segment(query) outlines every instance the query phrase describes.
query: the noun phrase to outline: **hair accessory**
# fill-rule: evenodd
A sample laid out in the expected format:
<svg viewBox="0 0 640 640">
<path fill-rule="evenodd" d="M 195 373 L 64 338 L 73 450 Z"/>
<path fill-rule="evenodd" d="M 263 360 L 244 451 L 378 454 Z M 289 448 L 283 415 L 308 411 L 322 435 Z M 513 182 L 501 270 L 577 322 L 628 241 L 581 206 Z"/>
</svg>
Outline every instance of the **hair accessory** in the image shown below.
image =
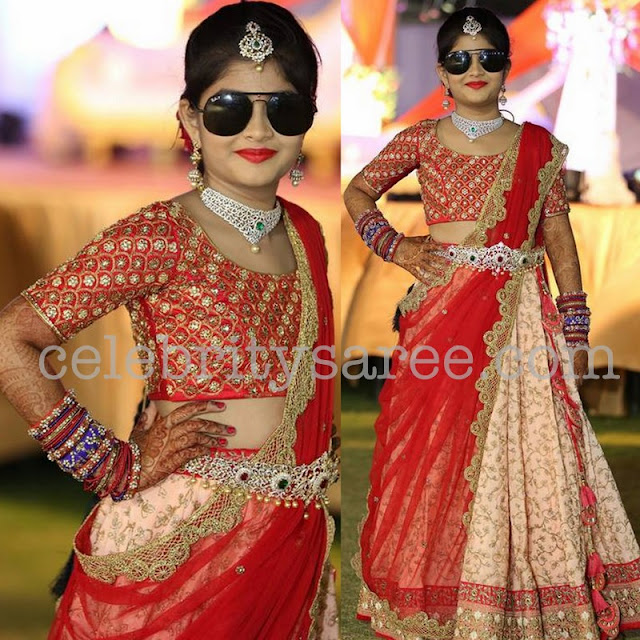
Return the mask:
<svg viewBox="0 0 640 640">
<path fill-rule="evenodd" d="M 239 45 L 240 54 L 256 63 L 256 71 L 263 71 L 263 63 L 266 58 L 273 53 L 273 44 L 271 39 L 263 33 L 259 25 L 252 21 L 246 24 L 246 35 L 240 40 Z"/>
<path fill-rule="evenodd" d="M 304 172 L 301 166 L 305 156 L 301 153 L 299 153 L 295 166 L 289 171 L 289 178 L 293 187 L 297 187 L 304 178 Z"/>
<path fill-rule="evenodd" d="M 187 174 L 192 187 L 201 191 L 204 189 L 204 183 L 203 176 L 200 170 L 200 164 L 202 157 L 199 145 L 197 143 L 193 143 L 193 150 L 190 155 L 190 160 L 194 167 Z"/>
<path fill-rule="evenodd" d="M 282 213 L 282 208 L 280 202 L 276 201 L 276 206 L 270 210 L 263 210 L 250 207 L 232 199 L 207 186 L 200 194 L 201 200 L 206 207 L 240 232 L 251 245 L 250 250 L 254 253 L 260 253 L 259 241 L 275 228 L 280 220 Z"/>
<path fill-rule="evenodd" d="M 506 86 L 503 84 L 501 88 L 501 94 L 498 100 L 499 104 L 502 106 L 506 105 L 507 101 L 507 99 L 505 95 L 506 90 Z"/>
<path fill-rule="evenodd" d="M 463 33 L 470 35 L 475 39 L 476 35 L 482 30 L 482 26 L 473 16 L 469 15 L 466 19 L 462 29 Z"/>
<path fill-rule="evenodd" d="M 502 126 L 504 122 L 504 117 L 500 116 L 494 119 L 486 121 L 477 121 L 468 119 L 461 116 L 455 111 L 451 114 L 451 120 L 454 126 L 467 136 L 469 143 L 480 137 L 488 134 L 496 130 Z"/>
<path fill-rule="evenodd" d="M 448 99 L 451 95 L 450 89 L 447 87 L 445 87 L 444 96 L 445 96 L 442 102 L 442 107 L 445 111 L 449 109 L 451 105 L 451 103 Z"/>
</svg>

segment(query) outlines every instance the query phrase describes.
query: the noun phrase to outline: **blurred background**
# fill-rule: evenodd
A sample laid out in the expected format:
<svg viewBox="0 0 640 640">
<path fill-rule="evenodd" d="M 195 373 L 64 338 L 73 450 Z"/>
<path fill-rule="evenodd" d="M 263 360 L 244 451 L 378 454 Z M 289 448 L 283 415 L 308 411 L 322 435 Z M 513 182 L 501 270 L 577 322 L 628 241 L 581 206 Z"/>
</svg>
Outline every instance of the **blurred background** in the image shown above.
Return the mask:
<svg viewBox="0 0 640 640">
<path fill-rule="evenodd" d="M 435 71 L 437 59 L 436 34 L 444 19 L 457 9 L 472 5 L 494 10 L 507 24 L 512 41 L 512 67 L 506 83 L 507 107 L 517 122 L 531 121 L 545 126 L 571 148 L 567 163 L 566 187 L 571 203 L 570 218 L 578 248 L 584 286 L 592 312 L 591 345 L 607 345 L 613 354 L 609 362 L 602 351 L 595 358 L 596 372 L 609 378 L 585 382 L 581 390 L 583 401 L 610 462 L 636 531 L 640 532 L 640 484 L 636 470 L 640 461 L 640 249 L 640 79 L 640 3 L 635 1 L 593 0 L 342 0 L 342 179 L 343 189 L 398 131 L 422 119 L 443 117 L 443 91 Z M 377 258 L 365 247 L 343 207 L 342 217 L 341 344 L 357 346 L 343 363 L 343 369 L 356 376 L 363 365 L 348 362 L 368 353 L 369 369 L 383 370 L 382 350 L 398 342 L 390 326 L 396 305 L 414 279 L 408 273 Z M 352 639 L 373 637 L 364 624 L 353 620 L 358 584 L 348 562 L 357 549 L 356 527 L 363 514 L 374 437 L 373 425 L 378 412 L 377 397 L 383 380 L 342 380 L 343 634 Z M 409 235 L 427 234 L 417 178 L 411 173 L 382 198 L 381 207 L 395 228 Z"/>
<path fill-rule="evenodd" d="M 222 0 L 0 0 L 0 293 L 0 308 L 44 273 L 75 254 L 98 231 L 152 201 L 169 198 L 190 189 L 186 175 L 191 166 L 177 135 L 176 109 L 183 86 L 183 55 L 188 34 L 201 20 L 229 2 Z M 65 562 L 75 530 L 82 521 L 87 495 L 40 455 L 38 446 L 25 434 L 26 427 L 2 396 L 0 400 L 0 632 L 1 640 L 44 638 L 54 606 L 47 587 Z M 300 18 L 318 46 L 323 60 L 319 87 L 318 116 L 304 143 L 305 179 L 295 191 L 285 179 L 280 194 L 309 210 L 323 225 L 330 258 L 330 279 L 336 302 L 340 275 L 339 232 L 340 77 L 338 40 L 340 12 L 339 0 L 282 0 L 276 3 L 288 8 Z M 142 389 L 139 381 L 114 379 L 78 380 L 70 373 L 62 380 L 67 388 L 73 386 L 95 417 L 122 435 L 129 430 Z M 92 345 L 99 351 L 105 370 L 123 372 L 126 352 L 133 346 L 127 312 L 121 308 L 83 332 L 68 346 Z M 332 511 L 339 512 L 339 490 L 333 489 Z M 339 564 L 339 542 L 334 547 L 334 564 Z"/>
</svg>

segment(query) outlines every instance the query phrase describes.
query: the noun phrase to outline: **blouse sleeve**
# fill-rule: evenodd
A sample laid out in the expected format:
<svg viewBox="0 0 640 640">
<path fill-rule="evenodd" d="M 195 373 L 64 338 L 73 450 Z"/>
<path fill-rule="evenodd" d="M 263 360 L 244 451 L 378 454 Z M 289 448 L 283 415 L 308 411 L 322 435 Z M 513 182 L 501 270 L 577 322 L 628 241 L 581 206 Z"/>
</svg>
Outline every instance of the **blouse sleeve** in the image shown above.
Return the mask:
<svg viewBox="0 0 640 640">
<path fill-rule="evenodd" d="M 179 245 L 167 212 L 147 208 L 117 222 L 99 233 L 73 257 L 37 281 L 21 293 L 62 342 L 69 340 L 96 320 L 129 301 L 159 291 L 172 277 L 177 267 L 179 255 Z"/>
<path fill-rule="evenodd" d="M 363 170 L 362 174 L 365 181 L 370 188 L 377 193 L 381 194 L 388 190 L 395 184 L 419 166 L 420 161 L 419 152 L 421 129 L 420 122 L 397 134 L 384 148 Z"/>
<path fill-rule="evenodd" d="M 570 209 L 569 204 L 567 200 L 564 182 L 564 175 L 565 171 L 561 170 L 548 193 L 545 199 L 543 206 L 542 218 L 544 219 L 560 215 L 569 213 Z"/>
</svg>

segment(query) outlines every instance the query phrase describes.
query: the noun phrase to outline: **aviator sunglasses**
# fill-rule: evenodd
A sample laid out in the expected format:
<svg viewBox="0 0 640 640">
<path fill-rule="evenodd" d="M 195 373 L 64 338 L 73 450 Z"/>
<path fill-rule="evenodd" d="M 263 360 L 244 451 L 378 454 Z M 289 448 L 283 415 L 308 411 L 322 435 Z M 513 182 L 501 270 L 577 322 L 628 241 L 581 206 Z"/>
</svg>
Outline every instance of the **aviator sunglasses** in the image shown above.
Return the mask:
<svg viewBox="0 0 640 640">
<path fill-rule="evenodd" d="M 241 133 L 250 122 L 253 112 L 253 101 L 250 96 L 265 96 L 267 118 L 274 130 L 281 135 L 290 136 L 300 135 L 308 131 L 312 124 L 317 109 L 310 99 L 293 92 L 255 92 L 221 91 L 210 97 L 202 109 L 194 105 L 195 109 L 203 114 L 204 127 L 212 134 L 222 136 L 231 136 Z"/>
<path fill-rule="evenodd" d="M 503 71 L 507 63 L 507 57 L 504 51 L 488 49 L 475 49 L 473 50 L 462 50 L 452 52 L 446 55 L 442 64 L 445 70 L 452 75 L 460 75 L 468 71 L 471 65 L 471 54 L 477 54 L 480 63 L 485 71 L 493 73 Z"/>
</svg>

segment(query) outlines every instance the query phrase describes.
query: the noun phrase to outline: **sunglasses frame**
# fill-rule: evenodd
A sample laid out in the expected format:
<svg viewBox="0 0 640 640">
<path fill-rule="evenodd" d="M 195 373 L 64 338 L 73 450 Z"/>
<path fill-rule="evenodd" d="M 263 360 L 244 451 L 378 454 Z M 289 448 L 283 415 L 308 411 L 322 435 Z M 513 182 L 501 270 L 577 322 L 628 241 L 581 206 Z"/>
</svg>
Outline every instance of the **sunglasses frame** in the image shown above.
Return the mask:
<svg viewBox="0 0 640 640">
<path fill-rule="evenodd" d="M 472 54 L 477 54 L 480 64 L 487 73 L 498 73 L 504 71 L 508 62 L 508 58 L 505 52 L 497 49 L 491 49 L 481 48 L 483 49 L 461 50 L 453 51 L 446 55 L 441 63 L 444 69 L 449 73 L 453 75 L 461 75 L 467 72 L 471 66 L 472 58 Z M 446 65 L 448 60 L 452 59 L 455 54 L 465 53 L 467 57 L 467 64 L 466 68 L 460 71 L 451 71 Z M 487 57 L 501 57 L 504 63 L 501 69 L 493 71 L 487 69 L 483 63 L 483 53 L 485 56 L 485 62 Z"/>
<path fill-rule="evenodd" d="M 192 104 L 193 109 L 203 114 L 204 125 L 210 133 L 224 137 L 228 137 L 239 134 L 245 129 L 251 120 L 253 112 L 253 103 L 261 101 L 265 103 L 267 110 L 267 118 L 272 128 L 280 135 L 291 137 L 304 134 L 312 127 L 314 117 L 318 110 L 314 101 L 292 91 L 264 92 L 246 92 L 234 90 L 221 90 L 207 99 L 203 108 L 200 108 L 196 105 Z M 247 121 L 241 129 L 235 133 L 221 134 L 210 130 L 206 125 L 206 118 L 207 104 L 213 103 L 225 96 L 241 96 L 246 97 L 251 104 L 251 113 Z M 286 134 L 279 131 L 274 124 L 269 116 L 269 103 L 274 96 L 298 96 L 302 102 L 307 102 L 312 110 L 311 122 L 308 128 L 299 133 L 291 134 Z M 267 100 L 251 100 L 249 96 L 268 96 Z"/>
</svg>

